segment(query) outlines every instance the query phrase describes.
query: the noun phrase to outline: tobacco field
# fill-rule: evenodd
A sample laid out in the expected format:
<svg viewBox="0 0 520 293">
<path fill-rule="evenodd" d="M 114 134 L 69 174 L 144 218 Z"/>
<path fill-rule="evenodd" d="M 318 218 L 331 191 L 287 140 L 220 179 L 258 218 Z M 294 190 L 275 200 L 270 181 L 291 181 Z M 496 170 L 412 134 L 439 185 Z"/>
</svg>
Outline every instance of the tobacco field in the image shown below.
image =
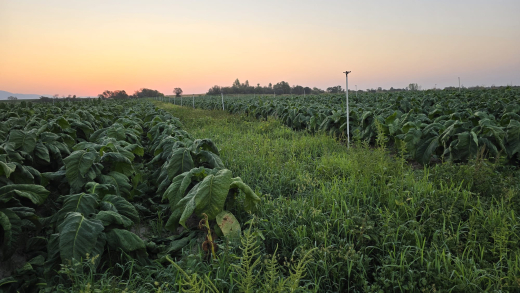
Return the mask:
<svg viewBox="0 0 520 293">
<path fill-rule="evenodd" d="M 0 292 L 518 292 L 520 288 L 520 169 L 520 93 L 513 88 L 471 91 L 432 91 L 350 95 L 351 146 L 346 145 L 345 95 L 225 98 L 225 112 L 220 97 L 201 97 L 177 99 L 157 98 L 134 100 L 83 100 L 53 104 L 24 102 L 0 103 Z"/>
</svg>

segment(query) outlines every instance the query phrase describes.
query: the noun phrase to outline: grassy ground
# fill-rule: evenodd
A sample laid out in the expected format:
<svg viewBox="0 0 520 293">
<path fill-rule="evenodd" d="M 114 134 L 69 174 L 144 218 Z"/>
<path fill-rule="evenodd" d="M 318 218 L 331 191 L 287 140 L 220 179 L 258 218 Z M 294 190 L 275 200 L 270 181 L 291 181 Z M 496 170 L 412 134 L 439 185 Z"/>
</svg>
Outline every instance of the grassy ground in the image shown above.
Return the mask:
<svg viewBox="0 0 520 293">
<path fill-rule="evenodd" d="M 390 155 L 383 145 L 375 148 L 359 143 L 349 149 L 331 136 L 292 131 L 276 120 L 260 121 L 242 116 L 235 116 L 219 111 L 198 110 L 157 102 L 158 106 L 168 110 L 182 121 L 187 131 L 198 138 L 211 138 L 218 147 L 225 165 L 263 197 L 258 211 L 253 215 L 233 211 L 241 223 L 255 217 L 254 228 L 264 235 L 260 253 L 265 260 L 276 251 L 283 270 L 300 259 L 305 252 L 315 248 L 300 286 L 311 292 L 436 292 L 440 291 L 463 292 L 520 292 L 520 223 L 518 219 L 520 203 L 518 178 L 506 168 L 478 159 L 464 165 L 445 164 L 413 171 L 404 159 Z M 238 292 L 230 258 L 222 250 L 220 262 L 209 265 L 201 261 L 201 257 L 187 253 L 183 266 L 191 272 L 209 275 L 221 292 Z M 176 271 L 168 267 L 160 276 L 149 276 L 134 284 L 175 279 Z"/>
</svg>

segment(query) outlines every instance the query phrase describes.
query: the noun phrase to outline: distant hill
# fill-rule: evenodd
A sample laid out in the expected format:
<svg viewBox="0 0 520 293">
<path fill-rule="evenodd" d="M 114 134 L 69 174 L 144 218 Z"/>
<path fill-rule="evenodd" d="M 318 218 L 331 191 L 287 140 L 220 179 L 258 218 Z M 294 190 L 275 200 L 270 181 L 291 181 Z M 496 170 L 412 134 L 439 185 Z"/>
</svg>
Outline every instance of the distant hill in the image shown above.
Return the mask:
<svg viewBox="0 0 520 293">
<path fill-rule="evenodd" d="M 22 94 L 12 93 L 5 91 L 1 91 L 0 89 L 0 100 L 7 100 L 8 97 L 11 96 L 17 97 L 19 99 L 39 99 L 41 95 L 35 94 Z"/>
</svg>

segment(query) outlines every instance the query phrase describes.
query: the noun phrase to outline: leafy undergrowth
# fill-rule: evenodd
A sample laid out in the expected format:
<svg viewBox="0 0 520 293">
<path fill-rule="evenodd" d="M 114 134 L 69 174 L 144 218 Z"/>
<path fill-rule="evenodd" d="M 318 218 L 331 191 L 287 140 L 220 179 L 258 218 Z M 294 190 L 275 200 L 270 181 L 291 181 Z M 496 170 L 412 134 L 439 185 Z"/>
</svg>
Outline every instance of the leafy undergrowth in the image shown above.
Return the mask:
<svg viewBox="0 0 520 293">
<path fill-rule="evenodd" d="M 208 137 L 218 145 L 224 164 L 262 195 L 262 201 L 256 214 L 258 227 L 265 238 L 262 248 L 265 254 L 276 252 L 284 262 L 291 263 L 302 251 L 315 250 L 302 283 L 308 290 L 319 292 L 377 292 L 400 291 L 435 292 L 439 291 L 470 292 L 492 291 L 513 292 L 520 290 L 520 224 L 517 217 L 520 212 L 519 175 L 516 168 L 494 164 L 480 157 L 465 164 L 444 163 L 414 171 L 402 157 L 390 157 L 383 142 L 376 149 L 360 142 L 349 150 L 328 135 L 292 131 L 277 120 L 260 121 L 245 116 L 229 115 L 221 111 L 203 111 L 161 103 L 156 103 L 183 121 L 186 129 L 198 137 Z M 197 270 L 199 274 L 205 273 L 221 280 L 219 289 L 229 291 L 232 272 L 225 273 L 220 269 L 204 267 Z M 250 216 L 246 213 L 236 213 L 238 220 L 243 221 Z"/>
</svg>

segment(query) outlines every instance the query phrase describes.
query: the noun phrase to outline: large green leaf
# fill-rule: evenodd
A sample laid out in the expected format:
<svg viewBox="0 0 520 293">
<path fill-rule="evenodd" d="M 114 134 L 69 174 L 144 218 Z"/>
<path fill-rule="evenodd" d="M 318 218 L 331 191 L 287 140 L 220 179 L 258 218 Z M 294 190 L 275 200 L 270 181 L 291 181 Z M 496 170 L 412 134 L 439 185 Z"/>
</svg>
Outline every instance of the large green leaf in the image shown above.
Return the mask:
<svg viewBox="0 0 520 293">
<path fill-rule="evenodd" d="M 128 228 L 132 226 L 133 222 L 128 218 L 116 212 L 112 211 L 101 211 L 96 215 L 96 219 L 100 220 L 103 224 L 106 227 L 112 225 L 116 225 L 120 226 L 124 228 Z"/>
<path fill-rule="evenodd" d="M 1 161 L 0 162 L 0 176 L 6 176 L 7 178 L 15 171 L 16 167 L 17 166 L 13 163 L 8 163 Z"/>
<path fill-rule="evenodd" d="M 104 197 L 100 203 L 100 208 L 105 211 L 113 211 L 118 213 L 130 219 L 134 223 L 139 223 L 139 215 L 137 211 L 134 206 L 121 196 L 113 195 L 108 194 Z"/>
<path fill-rule="evenodd" d="M 103 198 L 105 195 L 110 194 L 116 194 L 117 192 L 116 188 L 114 185 L 110 184 L 103 184 L 95 182 L 90 182 L 85 185 L 85 189 L 88 193 L 93 194 L 95 194 L 99 196 L 99 198 Z"/>
<path fill-rule="evenodd" d="M 439 138 L 439 136 L 434 136 L 429 138 L 423 139 L 419 142 L 419 144 L 415 153 L 415 157 L 419 162 L 423 164 L 427 164 L 429 163 L 432 156 L 440 145 Z"/>
<path fill-rule="evenodd" d="M 48 148 L 44 146 L 44 145 L 42 142 L 38 142 L 35 147 L 34 152 L 35 157 L 45 162 L 50 163 L 50 159 L 49 152 Z"/>
<path fill-rule="evenodd" d="M 37 140 L 37 136 L 36 131 L 32 131 L 12 130 L 9 135 L 9 142 L 14 143 L 15 145 L 15 149 L 19 149 L 27 153 L 31 153 L 34 149 L 36 145 Z"/>
<path fill-rule="evenodd" d="M 115 152 L 109 152 L 104 154 L 101 158 L 100 162 L 107 164 L 111 166 L 110 170 L 115 171 L 124 174 L 127 176 L 129 176 L 134 173 L 134 171 L 131 160 L 123 155 L 123 154 Z"/>
<path fill-rule="evenodd" d="M 99 157 L 98 152 L 88 152 L 84 150 L 77 150 L 72 153 L 66 158 L 63 160 L 65 164 L 66 168 L 66 176 L 68 180 L 71 187 L 71 192 L 73 193 L 80 192 L 84 185 L 88 182 L 92 181 L 96 178 L 100 168 L 95 165 L 96 161 Z"/>
<path fill-rule="evenodd" d="M 214 143 L 209 139 L 196 139 L 193 143 L 191 147 L 192 151 L 198 154 L 198 150 L 202 150 L 209 151 L 217 155 L 217 156 L 220 155 L 218 149 Z"/>
<path fill-rule="evenodd" d="M 178 148 L 180 149 L 174 150 L 166 166 L 168 174 L 168 178 L 171 180 L 176 176 L 184 172 L 190 171 L 194 167 L 194 163 L 191 154 L 189 150 L 184 148 Z"/>
<path fill-rule="evenodd" d="M 173 209 L 178 202 L 185 196 L 185 193 L 192 181 L 192 177 L 193 177 L 195 173 L 204 173 L 205 169 L 203 167 L 199 168 L 195 168 L 189 171 L 190 172 L 185 172 L 175 177 L 170 185 L 166 190 L 163 195 L 162 199 L 168 199 L 171 208 Z"/>
<path fill-rule="evenodd" d="M 120 249 L 127 253 L 132 252 L 138 250 L 146 250 L 146 244 L 135 234 L 129 231 L 120 229 L 114 229 L 106 233 L 108 245 L 114 249 Z"/>
<path fill-rule="evenodd" d="M 63 223 L 58 226 L 59 234 L 59 247 L 61 260 L 65 263 L 75 261 L 80 261 L 85 259 L 87 253 L 91 254 L 97 240 L 104 228 L 101 221 L 94 219 L 89 219 L 80 213 L 73 212 L 68 215 L 63 222 Z"/>
<path fill-rule="evenodd" d="M 221 169 L 225 167 L 222 161 L 218 155 L 214 153 L 209 151 L 201 150 L 198 156 L 209 165 L 210 168 L 214 168 Z"/>
<path fill-rule="evenodd" d="M 3 237 L 2 249 L 3 260 L 6 260 L 11 257 L 14 252 L 18 247 L 16 244 L 16 242 L 22 230 L 22 221 L 18 215 L 14 212 L 8 209 L 0 209 L 0 227 L 2 227 L 3 232 L 2 239 Z"/>
<path fill-rule="evenodd" d="M 99 179 L 101 183 L 106 184 L 111 184 L 115 186 L 118 195 L 126 195 L 130 194 L 130 191 L 132 187 L 127 176 L 123 174 L 118 172 L 113 171 L 106 175 L 101 175 Z"/>
<path fill-rule="evenodd" d="M 91 194 L 81 193 L 82 194 L 67 195 L 62 206 L 62 207 L 54 217 L 56 222 L 59 223 L 66 218 L 68 213 L 77 213 L 81 214 L 85 216 L 89 216 L 94 213 L 95 213 L 98 206 L 98 200 L 96 196 Z"/>
<path fill-rule="evenodd" d="M 510 121 L 506 129 L 506 145 L 505 145 L 507 153 L 509 157 L 513 157 L 516 154 L 520 153 L 520 122 L 516 120 L 510 120 Z"/>
<path fill-rule="evenodd" d="M 209 220 L 214 219 L 223 209 L 232 180 L 231 177 L 231 171 L 224 169 L 217 172 L 215 175 L 211 174 L 204 178 L 204 180 L 193 187 L 187 195 L 176 204 L 168 221 L 166 227 L 171 230 L 175 230 L 178 224 L 185 226 L 186 220 L 194 213 L 199 216 L 203 213 L 207 214 Z"/>
<path fill-rule="evenodd" d="M 144 156 L 144 148 L 141 146 L 137 144 L 131 144 L 123 148 L 126 148 L 124 149 L 131 152 L 136 155 L 141 156 L 141 157 Z"/>
<path fill-rule="evenodd" d="M 126 139 L 125 128 L 119 125 L 115 125 L 111 127 L 109 127 L 106 131 L 106 135 L 109 137 L 115 138 L 117 140 L 124 140 Z"/>
<path fill-rule="evenodd" d="M 50 192 L 40 185 L 30 184 L 13 184 L 1 187 L 0 188 L 0 202 L 6 202 L 11 198 L 16 196 L 29 199 L 33 204 L 40 205 L 44 203 L 46 199 Z"/>
<path fill-rule="evenodd" d="M 59 242 L 60 238 L 58 233 L 50 235 L 49 240 L 47 244 L 47 252 L 48 252 L 46 260 L 44 264 L 44 275 L 48 280 L 52 277 L 59 268 L 59 264 L 61 263 L 60 254 L 60 249 Z"/>
</svg>

